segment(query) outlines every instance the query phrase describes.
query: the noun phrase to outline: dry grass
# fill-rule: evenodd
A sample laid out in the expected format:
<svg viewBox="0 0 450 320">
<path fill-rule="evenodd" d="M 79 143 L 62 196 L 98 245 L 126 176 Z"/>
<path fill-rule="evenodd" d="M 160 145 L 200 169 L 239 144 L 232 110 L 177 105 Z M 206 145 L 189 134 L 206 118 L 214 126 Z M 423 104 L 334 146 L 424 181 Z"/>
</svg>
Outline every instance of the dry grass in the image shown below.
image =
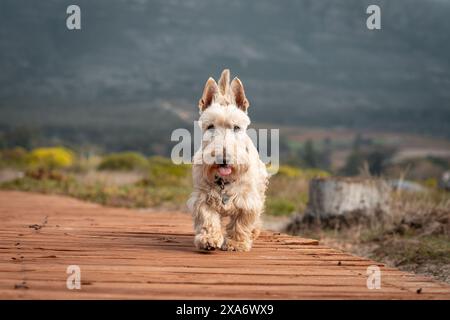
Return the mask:
<svg viewBox="0 0 450 320">
<path fill-rule="evenodd" d="M 89 170 L 89 171 L 81 173 L 74 174 L 74 178 L 81 184 L 91 185 L 100 183 L 101 184 L 116 186 L 122 186 L 136 183 L 140 181 L 145 178 L 145 174 L 141 172 L 137 171 L 105 171 Z"/>
<path fill-rule="evenodd" d="M 24 173 L 23 172 L 16 169 L 8 168 L 3 168 L 5 169 L 0 169 L 0 183 L 22 178 L 24 175 Z"/>
<path fill-rule="evenodd" d="M 355 254 L 381 261 L 389 265 L 405 270 L 432 276 L 439 280 L 450 283 L 450 222 L 450 193 L 436 190 L 421 193 L 403 192 L 396 192 L 392 193 L 391 209 L 388 216 L 384 219 L 375 223 L 354 225 L 349 228 L 339 229 L 330 229 L 324 228 L 319 225 L 310 226 L 306 225 L 301 225 L 298 218 L 288 227 L 288 231 L 308 237 L 319 239 L 322 244 L 351 252 Z"/>
<path fill-rule="evenodd" d="M 269 215 L 289 215 L 298 212 L 303 212 L 306 207 L 308 195 L 308 183 L 305 179 L 280 176 L 276 176 L 271 179 L 267 193 L 266 213 Z"/>
<path fill-rule="evenodd" d="M 404 193 L 395 192 L 392 197 L 391 211 L 392 215 L 393 232 L 404 234 L 412 230 L 419 235 L 427 235 L 440 234 L 450 236 L 450 192 L 431 190 L 427 192 L 415 193 L 402 192 Z"/>
</svg>

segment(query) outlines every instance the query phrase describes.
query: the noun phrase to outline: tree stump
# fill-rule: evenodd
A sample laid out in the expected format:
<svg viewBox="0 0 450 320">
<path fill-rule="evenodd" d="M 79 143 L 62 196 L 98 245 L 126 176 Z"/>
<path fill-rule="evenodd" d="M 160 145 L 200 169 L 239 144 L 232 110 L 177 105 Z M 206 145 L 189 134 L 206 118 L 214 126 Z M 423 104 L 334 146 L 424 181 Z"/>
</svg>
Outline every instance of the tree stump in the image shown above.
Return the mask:
<svg viewBox="0 0 450 320">
<path fill-rule="evenodd" d="M 334 177 L 332 178 L 318 178 L 310 180 L 309 191 L 309 200 L 303 222 L 320 222 L 331 227 L 346 225 L 350 226 L 355 223 L 368 222 L 382 220 L 389 212 L 391 188 L 386 181 L 379 179 L 357 178 L 344 178 Z"/>
</svg>

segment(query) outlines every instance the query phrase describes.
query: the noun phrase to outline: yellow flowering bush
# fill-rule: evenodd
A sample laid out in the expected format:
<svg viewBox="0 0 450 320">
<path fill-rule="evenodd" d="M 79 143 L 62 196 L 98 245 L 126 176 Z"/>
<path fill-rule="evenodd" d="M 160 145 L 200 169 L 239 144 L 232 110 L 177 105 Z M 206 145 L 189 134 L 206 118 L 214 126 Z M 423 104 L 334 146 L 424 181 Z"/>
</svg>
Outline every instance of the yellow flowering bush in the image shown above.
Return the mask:
<svg viewBox="0 0 450 320">
<path fill-rule="evenodd" d="M 64 168 L 72 166 L 74 162 L 74 155 L 72 151 L 63 147 L 49 147 L 45 148 L 37 148 L 31 151 L 28 156 L 28 165 L 32 168 L 53 169 L 60 168 Z"/>
</svg>

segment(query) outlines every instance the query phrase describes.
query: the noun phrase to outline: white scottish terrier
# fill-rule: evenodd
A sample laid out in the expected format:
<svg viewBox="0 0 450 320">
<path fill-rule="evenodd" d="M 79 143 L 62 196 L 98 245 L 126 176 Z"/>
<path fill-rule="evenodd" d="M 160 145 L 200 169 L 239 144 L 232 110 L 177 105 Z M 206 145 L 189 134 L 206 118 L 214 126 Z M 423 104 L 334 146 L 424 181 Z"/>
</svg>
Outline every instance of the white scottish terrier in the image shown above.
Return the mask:
<svg viewBox="0 0 450 320">
<path fill-rule="evenodd" d="M 247 112 L 249 103 L 245 95 L 244 88 L 240 80 L 235 78 L 230 82 L 230 73 L 227 69 L 222 72 L 218 85 L 213 78 L 209 78 L 205 86 L 202 97 L 199 102 L 200 115 L 199 122 L 203 133 L 202 146 L 194 155 L 193 174 L 193 184 L 194 190 L 188 202 L 188 206 L 192 212 L 194 220 L 195 236 L 194 244 L 197 248 L 205 250 L 212 250 L 216 248 L 233 251 L 250 251 L 253 241 L 259 234 L 261 224 L 260 217 L 264 209 L 265 196 L 268 180 L 268 175 L 265 165 L 260 159 L 258 152 L 250 137 L 245 133 L 250 121 Z M 229 222 L 226 227 L 226 236 L 223 234 L 221 220 L 225 217 L 229 217 Z"/>
</svg>

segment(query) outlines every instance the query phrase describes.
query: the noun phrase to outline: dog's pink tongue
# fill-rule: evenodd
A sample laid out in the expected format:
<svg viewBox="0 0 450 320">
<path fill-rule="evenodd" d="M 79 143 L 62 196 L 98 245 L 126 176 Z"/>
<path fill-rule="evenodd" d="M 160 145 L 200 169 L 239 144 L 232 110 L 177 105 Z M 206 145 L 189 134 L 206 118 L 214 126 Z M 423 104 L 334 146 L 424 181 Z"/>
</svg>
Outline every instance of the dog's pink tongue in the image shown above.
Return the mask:
<svg viewBox="0 0 450 320">
<path fill-rule="evenodd" d="M 218 171 L 221 176 L 226 176 L 230 175 L 232 171 L 231 167 L 219 167 Z"/>
</svg>

